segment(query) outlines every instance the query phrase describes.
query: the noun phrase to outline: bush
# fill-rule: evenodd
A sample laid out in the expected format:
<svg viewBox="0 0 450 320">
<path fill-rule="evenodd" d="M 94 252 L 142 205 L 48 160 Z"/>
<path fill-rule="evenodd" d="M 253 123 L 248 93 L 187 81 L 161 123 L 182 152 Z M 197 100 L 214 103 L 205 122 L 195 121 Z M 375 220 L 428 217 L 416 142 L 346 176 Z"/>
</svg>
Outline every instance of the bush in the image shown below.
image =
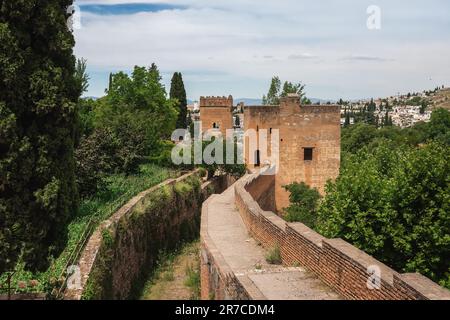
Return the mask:
<svg viewBox="0 0 450 320">
<path fill-rule="evenodd" d="M 282 261 L 280 247 L 279 245 L 276 245 L 273 247 L 267 252 L 266 257 L 266 261 L 270 264 L 278 265 L 282 264 Z"/>
<path fill-rule="evenodd" d="M 78 187 L 79 191 L 82 196 L 88 196 L 94 194 L 104 186 L 103 179 L 106 173 L 113 173 L 120 165 L 120 160 L 117 154 L 119 149 L 119 142 L 112 132 L 107 129 L 98 129 L 90 136 L 82 138 L 79 146 L 75 153 L 77 178 Z"/>
<path fill-rule="evenodd" d="M 187 277 L 185 281 L 184 285 L 191 289 L 192 293 L 192 299 L 194 300 L 198 300 L 200 296 L 201 285 L 200 270 L 199 265 L 194 265 L 190 264 L 188 265 L 187 265 L 185 270 L 186 276 Z"/>
<path fill-rule="evenodd" d="M 319 192 L 315 189 L 311 188 L 303 182 L 301 183 L 294 183 L 285 187 L 286 190 L 290 192 L 290 200 L 291 204 L 285 211 L 284 219 L 289 222 L 301 222 L 310 227 L 313 228 L 315 227 L 317 218 L 317 208 L 320 197 Z"/>
<path fill-rule="evenodd" d="M 156 165 L 163 167 L 174 167 L 173 162 L 172 164 L 171 154 L 172 150 L 175 145 L 173 142 L 169 141 L 163 141 L 158 144 L 157 150 L 151 154 L 149 159 L 151 163 L 153 163 Z"/>
<path fill-rule="evenodd" d="M 420 148 L 404 146 L 393 148 L 391 143 L 381 144 L 375 151 L 369 151 L 365 148 L 356 154 L 349 155 L 342 167 L 340 176 L 335 183 L 328 184 L 326 196 L 319 210 L 317 230 L 328 238 L 340 237 L 396 269 L 403 272 L 419 272 L 449 288 L 449 263 L 446 257 L 450 256 L 450 240 L 448 236 L 450 228 L 449 204 L 450 184 L 448 173 L 450 169 L 450 147 L 437 143 L 431 143 Z"/>
</svg>

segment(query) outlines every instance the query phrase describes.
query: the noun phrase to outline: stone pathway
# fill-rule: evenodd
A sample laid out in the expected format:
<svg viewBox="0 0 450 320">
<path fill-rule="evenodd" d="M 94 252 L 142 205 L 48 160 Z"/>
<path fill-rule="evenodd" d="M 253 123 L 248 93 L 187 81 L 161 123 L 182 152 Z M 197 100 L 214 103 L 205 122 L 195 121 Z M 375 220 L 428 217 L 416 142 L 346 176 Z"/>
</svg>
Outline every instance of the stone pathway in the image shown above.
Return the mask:
<svg viewBox="0 0 450 320">
<path fill-rule="evenodd" d="M 254 239 L 250 237 L 235 205 L 234 187 L 231 187 L 222 194 L 213 196 L 209 201 L 207 218 L 208 234 L 221 254 L 236 276 L 247 275 L 255 285 L 267 299 L 276 300 L 319 300 L 340 299 L 340 297 L 313 274 L 301 268 L 288 268 L 267 263 L 265 257 L 266 251 Z"/>
</svg>

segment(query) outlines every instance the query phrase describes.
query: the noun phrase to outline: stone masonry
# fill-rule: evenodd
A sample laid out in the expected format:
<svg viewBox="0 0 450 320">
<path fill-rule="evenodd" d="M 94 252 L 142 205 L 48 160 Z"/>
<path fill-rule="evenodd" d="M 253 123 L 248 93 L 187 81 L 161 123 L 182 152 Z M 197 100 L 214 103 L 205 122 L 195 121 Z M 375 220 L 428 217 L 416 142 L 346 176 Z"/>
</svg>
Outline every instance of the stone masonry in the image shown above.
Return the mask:
<svg viewBox="0 0 450 320">
<path fill-rule="evenodd" d="M 224 138 L 226 135 L 226 129 L 233 129 L 233 118 L 232 114 L 233 104 L 233 100 L 232 96 L 227 97 L 200 97 L 200 119 L 202 123 L 202 131 L 204 132 L 208 130 L 217 130 L 221 132 Z"/>
<path fill-rule="evenodd" d="M 266 299 L 279 300 L 294 299 L 298 300 L 317 299 L 384 300 L 450 300 L 450 292 L 424 276 L 416 273 L 401 274 L 341 239 L 327 239 L 301 223 L 287 223 L 273 212 L 264 210 L 259 203 L 268 208 L 267 195 L 273 194 L 275 176 L 263 175 L 257 172 L 242 178 L 221 195 L 215 195 L 205 202 L 202 209 L 201 236 L 202 249 L 201 258 L 201 299 Z M 280 248 L 283 266 L 269 265 L 265 260 L 265 251 L 276 246 Z M 373 267 L 379 268 L 379 274 L 372 274 Z"/>
<path fill-rule="evenodd" d="M 273 156 L 276 156 L 272 144 L 272 130 L 279 130 L 279 135 L 277 143 L 279 147 L 279 158 L 275 183 L 275 211 L 280 212 L 289 205 L 289 194 L 283 187 L 294 182 L 304 182 L 310 186 L 316 188 L 323 194 L 327 181 L 336 179 L 339 173 L 340 163 L 340 107 L 336 105 L 300 105 L 300 96 L 293 94 L 281 99 L 280 105 L 274 106 L 244 106 L 244 131 L 246 135 L 244 139 L 244 156 L 246 165 L 251 168 L 268 162 L 274 164 Z M 212 129 L 222 133 L 225 138 L 227 129 L 233 129 L 233 97 L 200 97 L 200 105 L 202 132 Z M 267 148 L 261 143 L 263 128 L 267 133 Z M 251 144 L 249 134 L 251 130 L 255 133 L 256 143 Z"/>
<path fill-rule="evenodd" d="M 327 181 L 336 179 L 339 174 L 340 164 L 340 107 L 336 105 L 301 105 L 299 95 L 291 95 L 281 99 L 280 106 L 247 106 L 244 110 L 244 127 L 245 131 L 252 129 L 256 131 L 258 136 L 258 145 L 257 149 L 261 166 L 267 161 L 272 162 L 272 145 L 268 143 L 268 151 L 260 150 L 259 132 L 263 129 L 267 130 L 268 140 L 272 142 L 271 135 L 274 129 L 279 129 L 279 164 L 275 182 L 275 210 L 280 211 L 289 205 L 289 194 L 283 187 L 294 182 L 304 182 L 310 186 L 316 188 L 322 195 Z M 245 137 L 245 156 L 246 162 L 251 167 L 256 157 L 252 154 L 254 150 L 249 145 L 249 138 Z"/>
</svg>

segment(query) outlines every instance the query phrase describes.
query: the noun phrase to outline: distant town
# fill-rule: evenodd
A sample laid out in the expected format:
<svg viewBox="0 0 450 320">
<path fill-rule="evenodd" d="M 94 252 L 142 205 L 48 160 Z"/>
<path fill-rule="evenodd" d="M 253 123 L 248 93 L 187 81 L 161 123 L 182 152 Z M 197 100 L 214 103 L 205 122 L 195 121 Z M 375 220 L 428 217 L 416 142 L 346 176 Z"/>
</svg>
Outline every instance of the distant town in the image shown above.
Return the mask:
<svg viewBox="0 0 450 320">
<path fill-rule="evenodd" d="M 346 101 L 341 99 L 338 101 L 328 101 L 317 99 L 311 99 L 316 104 L 329 104 L 336 103 L 341 105 L 341 126 L 353 125 L 357 122 L 366 122 L 381 127 L 388 125 L 393 125 L 402 128 L 410 127 L 419 122 L 429 122 L 433 110 L 439 108 L 450 109 L 450 89 L 443 86 L 434 88 L 435 89 L 396 95 L 383 98 L 354 100 Z M 236 99 L 237 103 L 234 112 L 234 119 L 237 129 L 243 122 L 242 115 L 244 105 L 260 100 L 257 99 Z M 200 107 L 198 101 L 191 101 L 188 105 L 188 110 L 193 121 L 200 121 Z"/>
</svg>

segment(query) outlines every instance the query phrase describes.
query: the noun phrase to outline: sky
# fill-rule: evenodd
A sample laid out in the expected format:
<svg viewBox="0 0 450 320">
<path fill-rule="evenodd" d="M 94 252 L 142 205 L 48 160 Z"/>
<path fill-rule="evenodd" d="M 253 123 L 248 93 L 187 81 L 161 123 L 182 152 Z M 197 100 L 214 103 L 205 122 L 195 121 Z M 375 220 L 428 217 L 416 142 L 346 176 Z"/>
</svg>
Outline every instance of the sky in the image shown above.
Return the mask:
<svg viewBox="0 0 450 320">
<path fill-rule="evenodd" d="M 247 0 L 99 0 L 75 0 L 80 9 L 81 25 L 74 31 L 76 42 L 75 55 L 87 59 L 91 82 L 86 96 L 102 96 L 107 85 L 109 72 L 130 72 L 135 65 L 148 66 L 153 62 L 159 67 L 168 92 L 173 72 L 182 72 L 189 100 L 197 100 L 203 95 L 233 96 L 237 98 L 260 98 L 267 92 L 272 76 L 277 75 L 284 81 L 305 83 L 308 97 L 327 99 L 354 99 L 386 96 L 434 88 L 441 85 L 450 86 L 450 1 L 446 0 Z M 380 29 L 368 29 L 367 20 L 372 21 L 373 12 L 367 13 L 368 7 L 374 5 L 380 9 Z"/>
</svg>

